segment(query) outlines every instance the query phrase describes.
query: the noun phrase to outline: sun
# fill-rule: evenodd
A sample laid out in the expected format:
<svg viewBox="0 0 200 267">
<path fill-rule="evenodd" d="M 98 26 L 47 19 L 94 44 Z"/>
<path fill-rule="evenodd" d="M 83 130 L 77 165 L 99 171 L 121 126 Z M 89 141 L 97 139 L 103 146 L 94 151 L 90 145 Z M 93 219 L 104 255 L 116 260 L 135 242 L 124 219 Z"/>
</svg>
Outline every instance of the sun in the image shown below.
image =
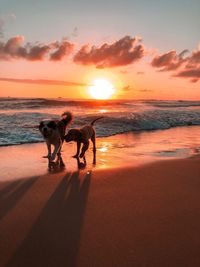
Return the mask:
<svg viewBox="0 0 200 267">
<path fill-rule="evenodd" d="M 100 79 L 95 79 L 92 86 L 89 87 L 89 94 L 90 94 L 92 98 L 101 100 L 105 99 L 109 99 L 115 93 L 115 89 L 111 82 L 106 79 L 102 78 L 98 78 Z"/>
</svg>

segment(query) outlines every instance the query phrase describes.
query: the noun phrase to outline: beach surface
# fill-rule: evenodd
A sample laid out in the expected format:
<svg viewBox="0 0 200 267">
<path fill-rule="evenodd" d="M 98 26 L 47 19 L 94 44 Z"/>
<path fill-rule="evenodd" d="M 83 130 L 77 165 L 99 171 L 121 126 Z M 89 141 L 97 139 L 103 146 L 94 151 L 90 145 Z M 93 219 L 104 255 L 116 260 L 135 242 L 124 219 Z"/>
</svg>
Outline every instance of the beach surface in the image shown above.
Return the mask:
<svg viewBox="0 0 200 267">
<path fill-rule="evenodd" d="M 117 166 L 101 168 L 87 168 L 80 170 L 65 170 L 61 172 L 49 173 L 33 176 L 33 171 L 24 179 L 5 179 L 0 182 L 0 266 L 19 267 L 35 266 L 39 267 L 86 266 L 171 266 L 200 266 L 199 242 L 200 222 L 200 160 L 199 155 L 184 159 L 174 159 L 152 162 L 130 167 L 122 162 Z"/>
</svg>

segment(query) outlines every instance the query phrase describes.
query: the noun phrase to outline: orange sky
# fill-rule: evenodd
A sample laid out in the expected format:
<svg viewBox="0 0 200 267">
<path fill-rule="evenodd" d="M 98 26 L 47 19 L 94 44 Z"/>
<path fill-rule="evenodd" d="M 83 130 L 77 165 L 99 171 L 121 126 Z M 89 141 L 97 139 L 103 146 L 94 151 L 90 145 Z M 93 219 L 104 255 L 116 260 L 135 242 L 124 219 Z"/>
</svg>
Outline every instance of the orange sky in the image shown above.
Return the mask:
<svg viewBox="0 0 200 267">
<path fill-rule="evenodd" d="M 5 1 L 1 2 L 0 23 L 0 97 L 40 97 L 92 98 L 88 91 L 88 87 L 94 79 L 101 78 L 107 79 L 112 83 L 116 90 L 112 98 L 149 99 L 187 99 L 200 100 L 200 75 L 199 18 L 200 2 L 195 0 L 187 1 L 180 0 L 158 1 L 152 1 L 150 6 L 148 0 L 101 1 L 91 0 L 81 1 L 57 1 L 49 0 L 47 5 L 44 1 L 35 0 L 33 6 L 30 1 L 21 0 L 19 1 Z"/>
<path fill-rule="evenodd" d="M 158 72 L 147 64 L 143 63 L 138 64 L 138 66 L 130 66 L 118 69 L 114 68 L 104 69 L 97 69 L 93 67 L 81 66 L 76 66 L 73 62 L 67 66 L 63 63 L 49 62 L 32 62 L 20 61 L 14 62 L 5 62 L 3 72 L 9 72 L 10 75 L 7 78 L 11 77 L 16 79 L 29 79 L 36 80 L 40 79 L 62 81 L 68 81 L 78 83 L 74 85 L 58 85 L 40 84 L 23 83 L 19 80 L 19 82 L 0 81 L 0 96 L 5 97 L 9 96 L 14 97 L 45 97 L 54 98 L 58 97 L 71 98 L 92 98 L 87 89 L 94 79 L 99 78 L 104 78 L 109 80 L 113 85 L 116 91 L 112 98 L 155 99 L 200 99 L 200 88 L 198 83 L 192 83 L 182 78 L 169 77 L 169 73 L 162 72 Z M 80 82 L 82 86 L 78 86 Z"/>
</svg>

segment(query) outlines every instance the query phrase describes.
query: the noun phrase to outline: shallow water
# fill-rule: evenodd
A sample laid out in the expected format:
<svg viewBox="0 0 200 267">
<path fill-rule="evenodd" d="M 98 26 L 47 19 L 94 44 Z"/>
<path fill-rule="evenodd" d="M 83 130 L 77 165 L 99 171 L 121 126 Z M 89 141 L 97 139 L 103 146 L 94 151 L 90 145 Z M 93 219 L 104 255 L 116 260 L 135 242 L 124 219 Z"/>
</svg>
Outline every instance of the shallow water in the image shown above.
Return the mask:
<svg viewBox="0 0 200 267">
<path fill-rule="evenodd" d="M 121 134 L 109 137 L 97 138 L 97 162 L 95 166 L 92 163 L 92 147 L 87 151 L 86 156 L 87 165 L 85 169 L 89 171 L 96 169 L 115 168 L 129 166 L 135 167 L 139 165 L 155 161 L 177 158 L 184 158 L 199 154 L 200 154 L 200 126 L 195 126 L 191 127 L 181 127 L 164 130 L 135 132 L 125 134 Z M 1 172 L 0 177 L 0 181 L 11 180 L 20 178 L 40 175 L 48 173 L 47 164 L 47 159 L 41 157 L 47 154 L 46 146 L 44 142 L 37 144 L 27 144 L 15 146 L 1 147 L 0 150 L 0 155 L 1 159 L 0 166 Z M 75 153 L 76 147 L 74 143 L 66 144 L 63 145 L 63 159 L 66 165 L 65 170 L 58 170 L 56 171 L 68 172 L 78 170 L 77 160 L 71 157 Z"/>
</svg>

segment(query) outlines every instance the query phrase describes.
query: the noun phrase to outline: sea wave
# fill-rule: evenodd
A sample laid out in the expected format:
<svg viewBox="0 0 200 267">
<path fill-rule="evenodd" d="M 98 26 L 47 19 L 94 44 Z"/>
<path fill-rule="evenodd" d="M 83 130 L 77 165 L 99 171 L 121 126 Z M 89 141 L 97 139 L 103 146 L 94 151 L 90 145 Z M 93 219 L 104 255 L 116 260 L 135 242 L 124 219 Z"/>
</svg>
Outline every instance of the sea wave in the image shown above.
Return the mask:
<svg viewBox="0 0 200 267">
<path fill-rule="evenodd" d="M 149 101 L 144 101 L 144 103 L 145 103 L 152 106 L 162 108 L 179 108 L 184 107 L 182 108 L 191 107 L 200 107 L 200 101 L 187 101 L 189 100 L 185 101 L 181 100 L 177 101 L 161 101 L 155 100 L 151 100 Z"/>
<path fill-rule="evenodd" d="M 200 125 L 200 110 L 194 110 L 154 109 L 154 110 L 131 112 L 113 112 L 111 111 L 104 114 L 104 118 L 98 121 L 95 126 L 98 137 L 104 137 L 131 131 L 145 131 L 167 129 L 180 126 L 185 126 Z M 13 114 L 1 113 L 0 122 L 0 146 L 19 144 L 42 142 L 43 140 L 38 128 L 39 123 L 42 119 L 52 117 L 58 120 L 59 116 L 43 112 L 18 112 Z M 85 124 L 89 123 L 95 118 L 99 116 L 95 113 L 85 115 L 83 111 L 82 115 L 75 115 L 73 123 L 69 127 L 80 127 Z"/>
<path fill-rule="evenodd" d="M 63 107 L 79 107 L 86 108 L 109 107 L 113 107 L 120 108 L 118 107 L 129 108 L 143 106 L 155 108 L 181 108 L 200 107 L 200 101 L 185 101 L 181 100 L 177 101 L 170 101 L 148 100 L 103 100 L 71 100 L 60 98 L 55 99 L 37 98 L 0 98 L 0 110 L 23 110 L 28 109 L 32 110 L 37 109 L 43 109 Z"/>
<path fill-rule="evenodd" d="M 94 107 L 94 108 L 98 107 L 113 106 L 122 106 L 127 104 L 123 101 L 117 100 L 68 100 L 60 98 L 56 99 L 47 99 L 43 98 L 29 99 L 23 98 L 25 99 L 11 98 L 0 98 L 0 110 L 15 110 L 36 109 L 54 108 L 61 107 L 85 107 L 90 108 Z"/>
</svg>

